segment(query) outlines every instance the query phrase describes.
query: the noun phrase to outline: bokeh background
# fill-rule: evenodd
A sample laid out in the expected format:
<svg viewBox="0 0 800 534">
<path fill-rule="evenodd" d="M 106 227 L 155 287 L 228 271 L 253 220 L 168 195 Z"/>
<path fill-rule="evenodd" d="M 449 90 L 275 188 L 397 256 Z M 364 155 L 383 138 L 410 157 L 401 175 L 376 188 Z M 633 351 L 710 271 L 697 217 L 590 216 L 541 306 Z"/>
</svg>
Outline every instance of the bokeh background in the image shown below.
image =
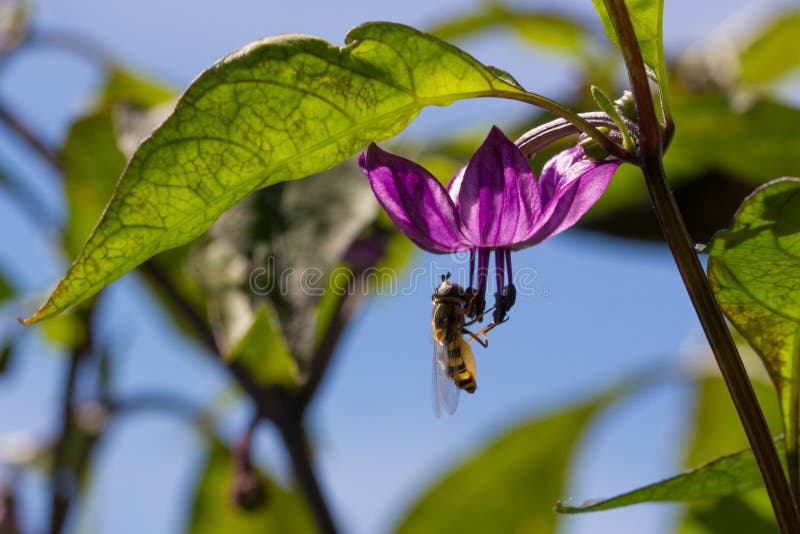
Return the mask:
<svg viewBox="0 0 800 534">
<path fill-rule="evenodd" d="M 617 493 L 671 475 L 684 467 L 697 424 L 698 377 L 713 373 L 713 365 L 692 309 L 666 247 L 656 241 L 619 236 L 652 237 L 654 219 L 620 192 L 627 210 L 598 212 L 583 230 L 576 229 L 514 256 L 514 266 L 535 269 L 534 295 L 519 299 L 507 325 L 494 331 L 489 350 L 478 352 L 479 388 L 452 417 L 434 418 L 430 406 L 430 295 L 438 275 L 453 265 L 454 259 L 417 253 L 400 276 L 401 286 L 411 268 L 423 268 L 427 274 L 413 294 L 370 297 L 348 329 L 311 411 L 310 430 L 323 489 L 344 532 L 388 532 L 431 484 L 506 429 L 593 397 L 629 377 L 641 377 L 641 386 L 591 420 L 579 438 L 561 497 L 578 501 Z M 340 43 L 348 29 L 365 20 L 390 20 L 428 29 L 483 5 L 476 2 L 285 2 L 234 0 L 226 2 L 43 0 L 31 4 L 31 18 L 36 28 L 67 30 L 88 36 L 126 66 L 180 89 L 219 57 L 251 41 L 272 34 L 303 32 Z M 47 477 L 35 469 L 20 474 L 9 465 L 29 444 L 47 440 L 57 428 L 59 395 L 67 359 L 58 334 L 39 326 L 23 331 L 12 318 L 31 309 L 71 261 L 55 246 L 57 226 L 66 218 L 64 192 L 54 172 L 7 130 L 0 127 L 0 165 L 39 210 L 34 218 L 12 193 L 0 188 L 0 271 L 21 297 L 3 308 L 2 337 L 19 339 L 0 381 L 0 452 L 6 464 L 2 477 L 18 480 L 18 504 L 26 533 L 46 530 Z M 207 440 L 194 427 L 171 416 L 148 413 L 113 421 L 92 465 L 79 513 L 70 516 L 70 527 L 84 532 L 181 533 L 191 520 L 194 489 L 207 458 Z M 99 335 L 115 363 L 113 388 L 121 394 L 164 389 L 214 410 L 219 435 L 230 441 L 248 423 L 251 411 L 199 345 L 181 334 L 138 273 L 114 283 L 101 298 Z M 74 55 L 49 49 L 31 49 L 1 67 L 0 99 L 54 147 L 60 145 L 72 121 L 89 108 L 104 73 Z M 704 1 L 669 0 L 665 5 L 664 30 L 667 55 L 674 60 L 709 49 L 727 51 L 792 2 Z M 531 45 L 515 33 L 500 27 L 457 41 L 482 62 L 509 70 L 527 89 L 587 106 L 586 67 L 569 54 Z M 447 108 L 426 109 L 395 146 L 434 144 L 459 132 L 486 132 L 492 124 L 518 134 L 528 107 L 515 103 L 483 100 L 457 103 Z M 672 532 L 686 511 L 679 505 L 649 504 L 607 512 L 560 518 L 560 533 Z M 255 458 L 282 484 L 291 485 L 291 472 L 274 430 L 260 427 L 255 442 Z M 567 13 L 590 27 L 600 43 L 604 37 L 588 0 L 515 2 L 508 5 Z M 797 78 L 790 76 L 751 93 L 725 94 L 732 110 L 765 93 L 787 106 L 800 105 Z M 605 87 L 608 92 L 620 90 L 623 80 L 618 68 Z M 712 200 L 694 210 L 714 212 L 720 207 Z M 638 181 L 636 172 L 621 172 L 616 180 Z M 723 210 L 712 224 L 724 225 L 731 212 Z M 698 224 L 698 241 L 708 237 L 708 227 Z M 732 186 L 724 181 L 709 185 L 727 192 Z M 458 150 L 448 156 L 457 165 Z"/>
</svg>

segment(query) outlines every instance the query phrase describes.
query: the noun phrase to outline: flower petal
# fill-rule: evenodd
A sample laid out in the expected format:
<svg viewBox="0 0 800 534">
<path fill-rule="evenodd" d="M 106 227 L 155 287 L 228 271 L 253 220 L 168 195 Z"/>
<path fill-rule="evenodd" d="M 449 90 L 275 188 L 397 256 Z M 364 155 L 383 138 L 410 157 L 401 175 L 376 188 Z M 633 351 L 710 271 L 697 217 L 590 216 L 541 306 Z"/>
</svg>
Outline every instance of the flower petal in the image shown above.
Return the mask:
<svg viewBox="0 0 800 534">
<path fill-rule="evenodd" d="M 456 204 L 463 234 L 473 247 L 499 247 L 512 245 L 530 234 L 537 220 L 540 209 L 540 202 L 534 175 L 524 154 L 497 127 L 493 127 L 486 139 L 463 170 L 455 175 L 447 190 Z"/>
<path fill-rule="evenodd" d="M 441 184 L 426 170 L 414 162 L 382 150 L 373 143 L 359 158 L 359 165 L 367 178 L 377 199 L 397 227 L 419 247 L 432 253 L 445 253 L 468 250 L 469 246 L 465 242 L 459 230 L 455 206 Z"/>
<path fill-rule="evenodd" d="M 539 190 L 544 207 L 534 232 L 522 242 L 516 245 L 514 249 L 525 248 L 536 244 L 574 225 L 604 193 L 613 175 L 622 162 L 608 159 L 598 162 L 586 158 L 582 147 L 577 146 L 557 154 L 545 164 L 539 183 Z"/>
</svg>

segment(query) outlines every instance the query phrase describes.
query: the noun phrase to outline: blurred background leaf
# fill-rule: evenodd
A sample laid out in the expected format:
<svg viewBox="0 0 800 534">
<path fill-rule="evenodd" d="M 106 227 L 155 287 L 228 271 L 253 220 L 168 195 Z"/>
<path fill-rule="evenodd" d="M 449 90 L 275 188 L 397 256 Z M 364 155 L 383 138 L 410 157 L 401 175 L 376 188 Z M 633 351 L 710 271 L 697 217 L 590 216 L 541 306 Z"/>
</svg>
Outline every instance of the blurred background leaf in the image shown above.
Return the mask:
<svg viewBox="0 0 800 534">
<path fill-rule="evenodd" d="M 223 347 L 231 347 L 249 330 L 261 301 L 267 298 L 277 312 L 278 324 L 290 352 L 301 362 L 310 357 L 316 338 L 315 329 L 308 326 L 316 324 L 317 306 L 328 283 L 332 270 L 343 261 L 352 244 L 375 218 L 377 208 L 368 185 L 351 161 L 336 168 L 300 181 L 281 183 L 255 193 L 226 213 L 209 232 L 210 241 L 196 252 L 194 263 L 198 278 L 210 293 L 209 308 L 211 317 L 216 319 L 218 337 Z"/>
<path fill-rule="evenodd" d="M 800 33 L 800 11 L 794 10 L 787 10 L 771 20 L 762 27 L 754 39 L 743 48 L 740 54 L 740 76 L 743 83 L 762 84 L 774 81 L 796 69 L 800 64 L 800 49 L 796 46 L 797 38 Z"/>
<path fill-rule="evenodd" d="M 264 471 L 259 471 L 258 475 L 265 487 L 265 503 L 253 510 L 244 510 L 235 505 L 231 498 L 231 490 L 234 483 L 235 461 L 229 450 L 221 443 L 215 440 L 211 444 L 204 469 L 198 483 L 187 534 L 216 534 L 227 532 L 239 534 L 290 533 L 304 534 L 315 531 L 315 526 L 301 496 L 294 492 L 285 489 L 270 479 Z"/>
<path fill-rule="evenodd" d="M 538 533 L 554 532 L 558 517 L 552 510 L 553 503 L 562 495 L 566 472 L 576 443 L 588 422 L 608 400 L 593 401 L 526 422 L 502 434 L 447 474 L 423 495 L 400 522 L 396 532 L 404 534 L 421 533 L 503 532 Z"/>
<path fill-rule="evenodd" d="M 585 54 L 589 44 L 593 41 L 590 30 L 574 17 L 566 16 L 554 11 L 530 10 L 500 2 L 485 2 L 477 7 L 475 11 L 458 14 L 428 28 L 427 31 L 446 41 L 465 39 L 487 31 L 511 29 L 521 38 L 530 44 L 555 51 L 577 56 Z"/>
<path fill-rule="evenodd" d="M 277 384 L 288 387 L 295 387 L 298 383 L 298 374 L 297 367 L 277 327 L 277 318 L 274 311 L 268 303 L 264 303 L 255 313 L 255 317 L 248 331 L 244 336 L 225 358 L 229 362 L 235 361 L 242 365 L 256 382 L 263 385 Z"/>
<path fill-rule="evenodd" d="M 736 449 L 745 448 L 749 445 L 723 380 L 718 377 L 707 377 L 698 382 L 694 416 L 685 464 L 689 466 L 698 465 Z M 688 508 L 677 530 L 681 534 L 714 534 L 718 533 L 741 534 L 778 532 L 766 491 L 761 487 L 742 494 L 699 503 L 692 503 Z M 780 410 L 774 388 L 767 383 L 755 380 L 753 386 L 773 434 L 777 435 L 781 426 Z"/>
</svg>

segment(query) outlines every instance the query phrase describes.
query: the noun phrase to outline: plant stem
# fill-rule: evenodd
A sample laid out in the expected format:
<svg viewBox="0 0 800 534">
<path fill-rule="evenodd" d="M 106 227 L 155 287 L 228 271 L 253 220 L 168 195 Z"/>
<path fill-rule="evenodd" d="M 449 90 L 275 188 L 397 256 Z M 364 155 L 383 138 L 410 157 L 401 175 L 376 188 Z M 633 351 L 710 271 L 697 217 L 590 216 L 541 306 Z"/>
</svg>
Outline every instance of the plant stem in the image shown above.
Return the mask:
<svg viewBox="0 0 800 534">
<path fill-rule="evenodd" d="M 0 122 L 4 123 L 23 141 L 52 167 L 55 171 L 59 173 L 63 171 L 62 165 L 58 154 L 52 150 L 24 123 L 5 106 L 4 104 L 0 103 Z"/>
<path fill-rule="evenodd" d="M 296 479 L 316 520 L 319 531 L 324 534 L 335 534 L 337 530 L 326 501 L 323 496 L 313 469 L 310 457 L 302 419 L 297 417 L 291 417 L 284 420 L 276 420 L 275 423 L 281 434 L 284 444 L 290 455 Z"/>
<path fill-rule="evenodd" d="M 525 102 L 541 108 L 567 121 L 576 127 L 576 128 L 589 136 L 608 153 L 618 158 L 626 161 L 630 159 L 628 152 L 621 146 L 615 143 L 601 132 L 590 122 L 568 108 L 554 101 L 540 95 L 533 93 L 516 93 L 500 91 L 489 95 Z"/>
<path fill-rule="evenodd" d="M 624 0 L 604 0 L 614 25 L 629 75 L 638 112 L 640 128 L 640 164 L 654 207 L 657 218 L 713 352 L 753 451 L 770 497 L 778 524 L 783 533 L 800 533 L 800 518 L 770 432 L 741 359 L 704 272 L 666 179 L 662 163 L 662 140 L 641 52 Z"/>
<path fill-rule="evenodd" d="M 296 402 L 301 409 L 305 410 L 315 394 L 326 372 L 342 334 L 357 309 L 362 299 L 360 295 L 347 293 L 341 297 L 334 315 L 311 360 L 304 385 L 298 394 Z"/>
<path fill-rule="evenodd" d="M 92 320 L 94 309 L 94 304 L 90 304 L 89 310 L 78 312 L 86 329 L 86 337 L 82 342 L 73 348 L 70 354 L 68 366 L 60 402 L 61 418 L 61 427 L 55 444 L 53 448 L 53 463 L 50 475 L 51 495 L 51 504 L 49 530 L 50 534 L 59 534 L 62 530 L 66 519 L 75 493 L 72 489 L 72 482 L 77 483 L 79 475 L 75 465 L 68 465 L 68 450 L 70 435 L 75 430 L 73 416 L 75 393 L 79 368 L 83 359 L 93 350 L 92 329 Z"/>
</svg>

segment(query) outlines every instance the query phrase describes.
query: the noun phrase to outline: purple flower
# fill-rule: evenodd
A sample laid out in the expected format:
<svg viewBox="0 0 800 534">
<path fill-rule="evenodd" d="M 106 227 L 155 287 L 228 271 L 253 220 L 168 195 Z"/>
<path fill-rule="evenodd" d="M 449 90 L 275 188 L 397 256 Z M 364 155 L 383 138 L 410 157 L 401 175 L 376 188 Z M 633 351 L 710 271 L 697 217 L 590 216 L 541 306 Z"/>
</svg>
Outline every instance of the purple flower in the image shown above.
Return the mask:
<svg viewBox="0 0 800 534">
<path fill-rule="evenodd" d="M 472 316 L 483 314 L 490 252 L 495 251 L 496 300 L 495 321 L 501 322 L 514 300 L 510 253 L 539 243 L 571 226 L 600 198 L 621 161 L 615 160 L 592 161 L 579 146 L 563 151 L 545 163 L 538 183 L 525 156 L 497 127 L 493 127 L 486 139 L 469 161 L 451 180 L 446 189 L 426 170 L 414 162 L 381 150 L 373 142 L 360 157 L 359 163 L 370 184 L 377 199 L 397 227 L 423 250 L 439 254 L 470 251 L 470 288 L 473 287 L 476 255 L 478 261 L 476 301 Z"/>
</svg>

